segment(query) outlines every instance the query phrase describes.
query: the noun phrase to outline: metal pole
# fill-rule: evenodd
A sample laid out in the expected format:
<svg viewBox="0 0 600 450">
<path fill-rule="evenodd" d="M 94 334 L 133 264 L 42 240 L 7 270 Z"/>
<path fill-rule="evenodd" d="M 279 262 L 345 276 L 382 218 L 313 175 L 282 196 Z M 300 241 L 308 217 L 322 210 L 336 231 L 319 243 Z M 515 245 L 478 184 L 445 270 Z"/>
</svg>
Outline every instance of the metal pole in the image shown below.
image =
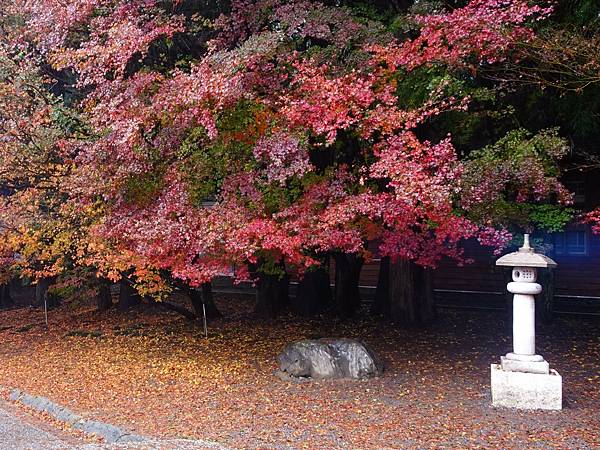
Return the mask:
<svg viewBox="0 0 600 450">
<path fill-rule="evenodd" d="M 45 295 L 44 298 L 44 302 L 45 320 L 46 325 L 47 329 L 49 327 L 48 322 L 48 316 L 47 299 L 47 295 Z"/>
<path fill-rule="evenodd" d="M 204 328 L 205 338 L 207 338 L 207 320 L 205 306 L 204 302 L 202 303 L 203 311 L 203 320 Z"/>
</svg>

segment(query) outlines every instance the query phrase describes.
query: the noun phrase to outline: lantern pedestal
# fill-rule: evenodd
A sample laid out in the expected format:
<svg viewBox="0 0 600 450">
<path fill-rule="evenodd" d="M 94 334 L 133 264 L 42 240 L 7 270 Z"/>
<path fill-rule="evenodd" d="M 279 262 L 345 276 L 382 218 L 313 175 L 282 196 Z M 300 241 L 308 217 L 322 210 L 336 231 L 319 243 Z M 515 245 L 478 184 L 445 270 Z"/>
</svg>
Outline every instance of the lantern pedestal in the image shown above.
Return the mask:
<svg viewBox="0 0 600 450">
<path fill-rule="evenodd" d="M 541 285 L 537 284 L 537 268 L 555 267 L 556 263 L 546 256 L 538 254 L 529 246 L 529 235 L 525 234 L 523 247 L 519 251 L 504 256 L 497 261 L 496 265 L 513 267 L 512 275 L 513 281 L 507 285 L 508 291 L 513 294 L 513 351 L 501 358 L 501 364 L 491 364 L 491 375 L 492 405 L 497 406 L 524 409 L 541 409 L 558 410 L 562 409 L 562 378 L 555 370 L 551 370 L 547 361 L 535 351 L 535 296 L 542 291 Z"/>
<path fill-rule="evenodd" d="M 517 355 L 511 353 L 501 357 L 501 366 L 502 370 L 509 371 L 542 374 L 550 374 L 549 363 L 543 359 L 540 355 L 535 355 L 533 356 L 540 359 L 534 360 L 529 360 L 521 358 L 525 355 Z"/>
<path fill-rule="evenodd" d="M 503 370 L 500 364 L 491 364 L 491 374 L 492 402 L 493 406 L 525 409 L 562 410 L 562 378 L 555 370 L 551 369 L 548 374 L 532 373 Z"/>
</svg>

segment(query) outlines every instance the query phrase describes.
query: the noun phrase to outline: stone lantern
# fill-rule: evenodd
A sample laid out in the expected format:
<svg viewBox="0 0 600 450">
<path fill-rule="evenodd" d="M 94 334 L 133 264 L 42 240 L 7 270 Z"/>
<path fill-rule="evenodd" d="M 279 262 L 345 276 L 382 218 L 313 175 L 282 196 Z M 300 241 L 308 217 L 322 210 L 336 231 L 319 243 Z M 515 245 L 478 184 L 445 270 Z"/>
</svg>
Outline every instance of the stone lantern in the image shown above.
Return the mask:
<svg viewBox="0 0 600 450">
<path fill-rule="evenodd" d="M 557 264 L 547 256 L 537 253 L 530 247 L 529 235 L 525 233 L 523 246 L 518 251 L 503 256 L 496 261 L 496 265 L 512 267 L 512 281 L 507 286 L 508 291 L 513 294 L 513 351 L 502 357 L 500 364 L 491 364 L 492 405 L 526 409 L 549 409 L 558 410 L 562 409 L 562 378 L 555 370 L 551 370 L 547 361 L 540 355 L 536 354 L 535 345 L 535 295 L 541 293 L 542 287 L 537 282 L 537 268 L 554 268 Z"/>
</svg>

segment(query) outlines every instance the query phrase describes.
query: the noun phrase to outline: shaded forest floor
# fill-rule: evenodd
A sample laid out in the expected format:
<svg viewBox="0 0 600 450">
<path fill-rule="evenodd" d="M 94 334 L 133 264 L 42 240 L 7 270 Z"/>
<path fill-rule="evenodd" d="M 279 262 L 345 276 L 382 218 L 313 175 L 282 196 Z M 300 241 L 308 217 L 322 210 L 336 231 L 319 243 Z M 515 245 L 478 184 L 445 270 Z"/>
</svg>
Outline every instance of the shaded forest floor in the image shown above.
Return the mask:
<svg viewBox="0 0 600 450">
<path fill-rule="evenodd" d="M 0 312 L 0 385 L 47 397 L 78 412 L 144 434 L 165 437 L 192 437 L 217 441 L 232 448 L 600 448 L 600 320 L 560 317 L 552 325 L 539 327 L 538 349 L 563 377 L 565 405 L 563 412 L 532 412 L 497 409 L 490 407 L 489 365 L 510 349 L 510 340 L 504 317 L 496 312 L 442 312 L 437 324 L 421 330 L 382 325 L 369 317 L 342 323 L 328 318 L 310 320 L 284 316 L 273 322 L 256 321 L 249 312 L 252 306 L 248 298 L 216 298 L 226 317 L 210 323 L 208 340 L 200 327 L 157 309 L 99 313 L 90 308 L 66 306 L 50 313 L 50 331 L 45 330 L 41 311 L 25 309 Z M 369 343 L 383 359 L 387 367 L 383 377 L 367 381 L 288 382 L 274 376 L 276 356 L 285 344 L 303 337 L 355 337 Z"/>
</svg>

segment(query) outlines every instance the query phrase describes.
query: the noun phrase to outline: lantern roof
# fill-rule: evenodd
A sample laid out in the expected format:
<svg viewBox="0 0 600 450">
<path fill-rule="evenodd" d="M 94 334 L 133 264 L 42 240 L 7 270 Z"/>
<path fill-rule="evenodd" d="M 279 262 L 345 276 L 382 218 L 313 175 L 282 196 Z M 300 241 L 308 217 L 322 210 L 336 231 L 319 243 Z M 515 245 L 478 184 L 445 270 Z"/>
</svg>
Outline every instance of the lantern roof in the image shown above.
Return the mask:
<svg viewBox="0 0 600 450">
<path fill-rule="evenodd" d="M 545 255 L 538 253 L 530 246 L 529 239 L 529 234 L 524 234 L 524 243 L 522 247 L 518 249 L 518 251 L 507 254 L 499 258 L 496 262 L 496 266 L 524 267 L 547 268 L 553 268 L 557 266 L 557 263 L 553 260 Z"/>
</svg>

